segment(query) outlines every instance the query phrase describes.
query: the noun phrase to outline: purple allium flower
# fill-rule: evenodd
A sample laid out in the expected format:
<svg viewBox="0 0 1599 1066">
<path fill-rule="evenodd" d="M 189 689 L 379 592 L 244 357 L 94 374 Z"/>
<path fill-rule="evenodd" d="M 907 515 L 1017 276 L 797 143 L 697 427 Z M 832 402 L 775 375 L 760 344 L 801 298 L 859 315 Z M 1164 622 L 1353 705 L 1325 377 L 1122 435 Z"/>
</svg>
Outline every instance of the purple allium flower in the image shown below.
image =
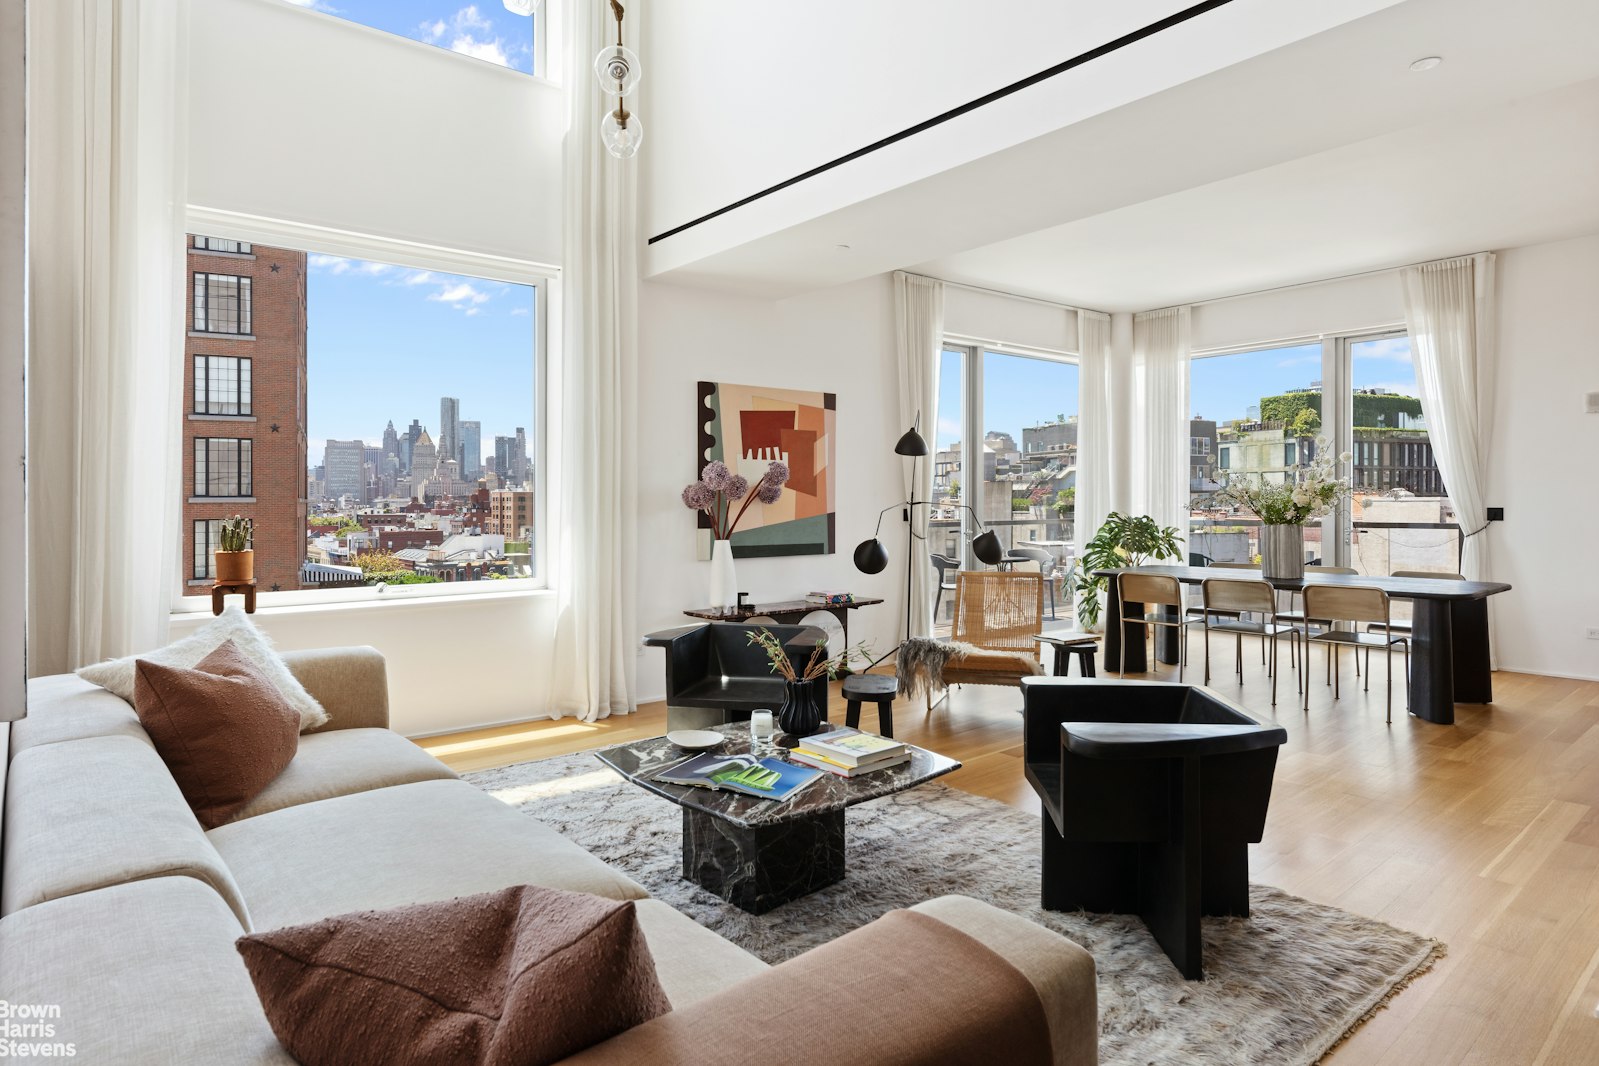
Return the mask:
<svg viewBox="0 0 1599 1066">
<path fill-rule="evenodd" d="M 724 491 L 730 500 L 741 500 L 749 493 L 750 485 L 747 479 L 738 475 L 731 475 Z"/>
<path fill-rule="evenodd" d="M 781 498 L 784 485 L 763 479 L 756 489 L 756 498 L 763 504 L 773 504 Z"/>
<path fill-rule="evenodd" d="M 702 471 L 701 481 L 713 491 L 725 491 L 733 475 L 727 466 L 722 461 L 716 460 L 707 464 Z"/>
<path fill-rule="evenodd" d="M 697 481 L 686 486 L 682 494 L 682 498 L 686 507 L 696 510 L 706 510 L 713 505 L 715 498 L 714 490 L 708 487 L 705 483 Z"/>
<path fill-rule="evenodd" d="M 789 480 L 790 470 L 787 464 L 779 460 L 770 463 L 762 482 L 782 487 Z"/>
</svg>

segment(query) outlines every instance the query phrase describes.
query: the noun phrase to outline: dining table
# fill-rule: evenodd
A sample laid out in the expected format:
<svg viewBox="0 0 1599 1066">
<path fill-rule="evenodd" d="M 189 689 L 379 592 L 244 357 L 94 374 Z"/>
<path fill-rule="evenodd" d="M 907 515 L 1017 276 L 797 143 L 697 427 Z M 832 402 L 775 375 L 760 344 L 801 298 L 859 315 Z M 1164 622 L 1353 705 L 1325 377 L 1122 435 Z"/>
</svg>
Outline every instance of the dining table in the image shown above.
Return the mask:
<svg viewBox="0 0 1599 1066">
<path fill-rule="evenodd" d="M 1453 724 L 1456 703 L 1487 704 L 1493 700 L 1487 598 L 1511 590 L 1511 586 L 1501 582 L 1465 581 L 1451 577 L 1425 578 L 1309 573 L 1300 578 L 1263 578 L 1259 570 L 1157 564 L 1095 571 L 1096 576 L 1109 577 L 1105 619 L 1104 664 L 1106 671 L 1146 672 L 1147 656 L 1141 628 L 1131 636 L 1124 633 L 1123 614 L 1142 615 L 1143 604 L 1122 605 L 1115 575 L 1127 570 L 1176 578 L 1181 584 L 1196 585 L 1208 579 L 1266 580 L 1277 590 L 1298 593 L 1309 585 L 1373 587 L 1412 604 L 1410 643 L 1411 665 L 1409 711 L 1418 718 L 1436 724 Z M 1178 628 L 1160 627 L 1155 641 L 1158 660 L 1169 665 L 1178 663 Z M 1160 612 L 1177 622 L 1181 608 L 1164 605 Z"/>
</svg>

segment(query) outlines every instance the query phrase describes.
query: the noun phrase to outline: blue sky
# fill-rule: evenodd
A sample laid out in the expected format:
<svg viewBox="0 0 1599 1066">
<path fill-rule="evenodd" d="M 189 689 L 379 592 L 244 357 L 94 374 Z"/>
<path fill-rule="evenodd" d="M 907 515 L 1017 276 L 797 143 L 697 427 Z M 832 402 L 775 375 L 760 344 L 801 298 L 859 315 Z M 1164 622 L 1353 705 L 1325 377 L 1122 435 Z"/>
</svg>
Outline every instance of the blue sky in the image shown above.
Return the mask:
<svg viewBox="0 0 1599 1066">
<path fill-rule="evenodd" d="M 500 0 L 466 3 L 432 0 L 287 0 L 297 6 L 315 10 L 497 64 L 531 72 L 533 55 L 533 18 L 510 14 Z"/>
<path fill-rule="evenodd" d="M 308 255 L 308 463 L 319 464 L 326 439 L 360 439 L 379 444 L 388 419 L 402 433 L 414 417 L 437 439 L 440 396 L 460 398 L 460 419 L 480 421 L 484 455 L 492 455 L 495 434 L 510 436 L 519 425 L 534 435 L 534 344 L 535 290 L 530 287 L 317 254 Z"/>
<path fill-rule="evenodd" d="M 1320 343 L 1192 360 L 1190 382 L 1192 414 L 1221 422 L 1245 417 L 1249 406 L 1258 404 L 1261 397 L 1308 386 L 1322 377 Z M 1078 414 L 1078 367 L 984 352 L 984 430 L 1010 432 L 1021 444 L 1021 428 L 1054 419 L 1058 414 Z M 1380 388 L 1418 396 L 1407 338 L 1400 337 L 1352 344 L 1353 384 L 1355 388 Z M 959 356 L 946 352 L 942 361 L 935 447 L 943 450 L 962 438 L 962 391 Z"/>
</svg>

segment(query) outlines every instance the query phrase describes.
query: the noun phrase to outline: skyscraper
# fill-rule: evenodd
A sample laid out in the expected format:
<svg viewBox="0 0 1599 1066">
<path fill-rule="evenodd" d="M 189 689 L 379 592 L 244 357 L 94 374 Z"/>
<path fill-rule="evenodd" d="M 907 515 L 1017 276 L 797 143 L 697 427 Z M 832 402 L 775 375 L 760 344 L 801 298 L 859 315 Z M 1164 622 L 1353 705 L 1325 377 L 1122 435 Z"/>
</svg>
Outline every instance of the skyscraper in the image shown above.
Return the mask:
<svg viewBox="0 0 1599 1066">
<path fill-rule="evenodd" d="M 364 502 L 367 479 L 365 475 L 365 442 L 360 440 L 342 441 L 327 439 L 324 453 L 325 481 L 325 492 L 328 497 L 336 500 L 349 494 L 354 500 Z"/>
<path fill-rule="evenodd" d="M 423 428 L 418 420 L 413 419 L 402 441 L 403 455 L 402 472 L 410 474 L 413 467 L 413 457 L 414 447 L 424 432 Z"/>
<path fill-rule="evenodd" d="M 400 453 L 399 438 L 391 419 L 387 424 L 383 436 L 380 457 L 393 455 L 397 457 Z"/>
<path fill-rule="evenodd" d="M 463 453 L 460 464 L 462 478 L 475 481 L 482 473 L 481 422 L 474 420 L 460 422 Z"/>
<path fill-rule="evenodd" d="M 435 445 L 424 429 L 413 447 L 413 464 L 411 472 L 411 496 L 417 500 L 425 500 L 426 496 L 425 490 L 427 481 L 435 476 L 437 465 Z"/>
<path fill-rule="evenodd" d="M 448 458 L 460 459 L 461 443 L 459 417 L 459 399 L 443 396 L 440 401 L 440 428 L 436 443 L 437 455 L 440 460 Z"/>
<path fill-rule="evenodd" d="M 530 469 L 527 447 L 527 440 L 523 427 L 516 427 L 513 453 L 511 457 L 512 469 L 510 480 L 513 487 L 519 487 L 525 485 L 529 479 Z"/>
<path fill-rule="evenodd" d="M 494 439 L 494 470 L 503 483 L 509 481 L 512 465 L 511 460 L 515 446 L 514 438 L 502 435 L 496 435 Z"/>
</svg>

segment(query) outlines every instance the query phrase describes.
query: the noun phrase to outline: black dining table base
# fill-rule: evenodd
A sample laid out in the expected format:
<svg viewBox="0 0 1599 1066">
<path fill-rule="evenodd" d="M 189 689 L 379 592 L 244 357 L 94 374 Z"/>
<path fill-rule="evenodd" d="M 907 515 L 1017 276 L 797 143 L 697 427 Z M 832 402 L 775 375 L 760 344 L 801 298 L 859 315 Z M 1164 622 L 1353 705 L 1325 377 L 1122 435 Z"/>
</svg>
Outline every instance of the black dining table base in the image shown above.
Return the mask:
<svg viewBox="0 0 1599 1066">
<path fill-rule="evenodd" d="M 1454 724 L 1456 703 L 1488 704 L 1493 701 L 1486 599 L 1425 599 L 1412 599 L 1411 666 L 1409 711 L 1418 718 L 1437 724 Z M 1105 622 L 1104 663 L 1106 672 L 1121 671 L 1124 658 L 1126 673 L 1145 673 L 1148 668 L 1143 626 L 1121 622 L 1125 610 L 1119 599 L 1116 581 L 1108 582 Z M 1160 627 L 1155 635 L 1157 660 L 1173 666 L 1179 661 L 1179 628 Z M 1180 607 L 1164 606 L 1161 613 L 1175 622 L 1179 617 Z M 1144 604 L 1128 603 L 1125 612 L 1128 616 L 1142 615 Z"/>
</svg>

